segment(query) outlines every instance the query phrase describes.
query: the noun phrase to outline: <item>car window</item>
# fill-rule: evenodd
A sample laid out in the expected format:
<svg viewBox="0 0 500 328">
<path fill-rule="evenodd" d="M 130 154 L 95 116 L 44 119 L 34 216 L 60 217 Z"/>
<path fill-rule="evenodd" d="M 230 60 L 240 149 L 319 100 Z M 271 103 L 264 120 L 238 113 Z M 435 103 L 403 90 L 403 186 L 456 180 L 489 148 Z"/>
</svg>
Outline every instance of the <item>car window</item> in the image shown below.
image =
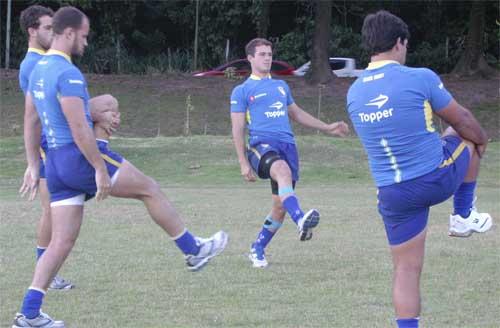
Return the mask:
<svg viewBox="0 0 500 328">
<path fill-rule="evenodd" d="M 331 58 L 329 62 L 332 70 L 337 70 L 345 68 L 346 64 L 344 60 L 332 59 Z"/>
</svg>

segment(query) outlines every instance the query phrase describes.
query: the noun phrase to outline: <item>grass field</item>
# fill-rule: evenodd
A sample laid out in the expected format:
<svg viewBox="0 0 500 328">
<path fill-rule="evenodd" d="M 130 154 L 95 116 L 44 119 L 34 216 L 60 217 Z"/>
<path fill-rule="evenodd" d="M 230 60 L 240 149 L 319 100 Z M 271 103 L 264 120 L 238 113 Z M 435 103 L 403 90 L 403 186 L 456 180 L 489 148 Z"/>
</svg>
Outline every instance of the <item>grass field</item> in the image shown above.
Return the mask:
<svg viewBox="0 0 500 328">
<path fill-rule="evenodd" d="M 303 176 L 296 190 L 304 208 L 315 206 L 322 212 L 322 220 L 311 242 L 300 243 L 293 225 L 289 219 L 268 248 L 269 267 L 263 270 L 252 268 L 246 255 L 270 207 L 269 187 L 267 181 L 248 185 L 241 180 L 231 141 L 228 137 L 118 138 L 112 141 L 112 146 L 148 174 L 157 178 L 166 193 L 182 214 L 193 232 L 205 236 L 224 228 L 230 235 L 230 242 L 225 252 L 199 273 L 189 273 L 176 246 L 150 221 L 140 202 L 112 199 L 99 203 L 92 201 L 87 204 L 84 222 L 78 242 L 60 273 L 75 283 L 78 288 L 65 292 L 49 292 L 42 310 L 74 327 L 389 327 L 394 326 L 390 292 L 391 276 L 390 257 L 381 221 L 376 210 L 375 189 L 368 173 L 365 156 L 357 140 L 309 136 L 298 138 Z M 492 214 L 496 225 L 486 234 L 458 240 L 447 236 L 450 201 L 432 209 L 428 235 L 426 261 L 422 280 L 423 302 L 422 327 L 500 327 L 500 285 L 497 280 L 500 270 L 500 142 L 491 143 L 484 161 L 478 188 L 479 208 Z M 8 327 L 30 282 L 34 266 L 35 224 L 40 213 L 38 203 L 28 203 L 18 197 L 17 190 L 24 167 L 22 138 L 0 138 L 0 193 L 1 209 L 0 232 L 0 327 Z"/>
</svg>

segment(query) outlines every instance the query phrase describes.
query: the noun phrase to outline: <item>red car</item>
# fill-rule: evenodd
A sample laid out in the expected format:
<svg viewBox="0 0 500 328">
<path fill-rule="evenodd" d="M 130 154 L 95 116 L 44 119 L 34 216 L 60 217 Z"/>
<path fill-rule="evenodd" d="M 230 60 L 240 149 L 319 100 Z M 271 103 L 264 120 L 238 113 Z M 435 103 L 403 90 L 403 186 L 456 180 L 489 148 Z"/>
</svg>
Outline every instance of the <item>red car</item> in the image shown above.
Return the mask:
<svg viewBox="0 0 500 328">
<path fill-rule="evenodd" d="M 225 70 L 230 67 L 235 67 L 235 74 L 242 76 L 249 75 L 251 71 L 250 64 L 247 59 L 238 59 L 225 64 L 208 71 L 197 72 L 192 75 L 197 77 L 202 76 L 220 76 L 224 75 Z M 276 75 L 294 75 L 294 67 L 287 63 L 282 61 L 277 61 L 273 60 L 271 68 L 271 74 Z"/>
</svg>

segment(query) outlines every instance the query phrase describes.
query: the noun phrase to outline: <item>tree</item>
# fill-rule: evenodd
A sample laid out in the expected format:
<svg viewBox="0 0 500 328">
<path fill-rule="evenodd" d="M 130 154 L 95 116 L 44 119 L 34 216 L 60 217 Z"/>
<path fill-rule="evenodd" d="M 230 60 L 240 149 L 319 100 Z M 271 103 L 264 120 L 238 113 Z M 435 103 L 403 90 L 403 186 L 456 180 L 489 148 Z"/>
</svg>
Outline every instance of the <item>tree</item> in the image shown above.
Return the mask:
<svg viewBox="0 0 500 328">
<path fill-rule="evenodd" d="M 332 2 L 329 0 L 315 0 L 315 22 L 311 63 L 311 71 L 307 80 L 309 84 L 326 84 L 332 81 L 333 75 L 329 63 L 329 56 L 328 52 L 330 35 L 330 28 L 332 8 Z"/>
<path fill-rule="evenodd" d="M 472 5 L 469 18 L 469 26 L 468 33 L 466 37 L 466 41 L 465 48 L 452 73 L 458 76 L 467 76 L 480 75 L 484 77 L 490 77 L 496 74 L 496 71 L 488 65 L 483 54 L 484 48 L 485 10 L 486 6 L 485 2 L 478 0 L 472 1 Z"/>
<path fill-rule="evenodd" d="M 270 9 L 272 0 L 261 0 L 260 7 L 260 14 L 258 18 L 257 27 L 257 31 L 258 37 L 267 39 L 268 35 L 268 30 L 270 18 Z"/>
</svg>

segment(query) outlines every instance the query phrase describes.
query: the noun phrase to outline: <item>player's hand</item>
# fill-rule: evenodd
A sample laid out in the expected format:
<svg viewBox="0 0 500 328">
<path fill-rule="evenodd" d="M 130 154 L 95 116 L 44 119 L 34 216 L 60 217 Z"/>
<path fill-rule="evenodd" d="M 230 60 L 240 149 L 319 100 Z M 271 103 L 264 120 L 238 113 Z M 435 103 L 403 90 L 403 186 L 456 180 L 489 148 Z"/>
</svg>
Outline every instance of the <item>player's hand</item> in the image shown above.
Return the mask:
<svg viewBox="0 0 500 328">
<path fill-rule="evenodd" d="M 478 153 L 479 158 L 483 158 L 482 157 L 486 149 L 487 145 L 488 144 L 484 144 L 480 145 L 476 145 L 475 150 L 476 148 L 477 155 Z"/>
<path fill-rule="evenodd" d="M 28 194 L 28 200 L 31 201 L 35 198 L 38 190 L 39 180 L 39 168 L 28 166 L 25 171 L 22 184 L 19 190 L 19 192 L 23 198 Z"/>
<path fill-rule="evenodd" d="M 251 182 L 255 182 L 256 180 L 256 178 L 254 174 L 252 169 L 248 163 L 247 163 L 240 165 L 241 170 L 241 174 L 245 180 L 246 181 Z"/>
<path fill-rule="evenodd" d="M 103 200 L 108 197 L 109 194 L 111 190 L 111 180 L 108 174 L 106 167 L 104 165 L 104 169 L 100 169 L 96 170 L 95 177 L 96 184 L 97 188 L 96 197 L 96 201 L 100 201 Z"/>
<path fill-rule="evenodd" d="M 335 122 L 327 125 L 327 128 L 323 131 L 326 133 L 330 135 L 335 136 L 345 137 L 349 132 L 349 128 L 347 124 L 343 121 L 338 121 L 340 122 Z"/>
</svg>

